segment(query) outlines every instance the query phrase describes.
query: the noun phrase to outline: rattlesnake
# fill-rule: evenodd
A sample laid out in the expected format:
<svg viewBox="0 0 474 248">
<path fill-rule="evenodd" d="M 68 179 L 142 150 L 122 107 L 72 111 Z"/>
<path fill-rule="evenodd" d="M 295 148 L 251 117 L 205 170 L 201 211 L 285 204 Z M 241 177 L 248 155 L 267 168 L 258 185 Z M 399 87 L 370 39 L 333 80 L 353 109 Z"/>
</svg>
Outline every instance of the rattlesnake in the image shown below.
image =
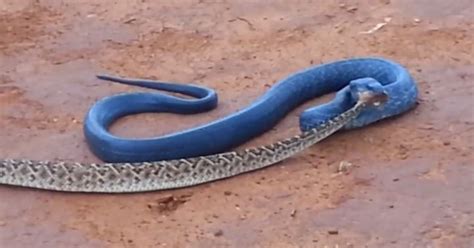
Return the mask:
<svg viewBox="0 0 474 248">
<path fill-rule="evenodd" d="M 4 159 L 0 161 L 0 184 L 4 184 L 50 190 L 76 192 L 103 192 L 110 193 L 139 192 L 168 189 L 190 186 L 221 179 L 270 166 L 287 158 L 303 150 L 334 133 L 359 115 L 363 110 L 383 104 L 387 101 L 387 95 L 383 92 L 364 91 L 359 93 L 358 100 L 354 107 L 308 131 L 287 139 L 282 140 L 272 144 L 248 149 L 191 158 L 149 162 L 91 164 L 43 161 Z"/>
</svg>

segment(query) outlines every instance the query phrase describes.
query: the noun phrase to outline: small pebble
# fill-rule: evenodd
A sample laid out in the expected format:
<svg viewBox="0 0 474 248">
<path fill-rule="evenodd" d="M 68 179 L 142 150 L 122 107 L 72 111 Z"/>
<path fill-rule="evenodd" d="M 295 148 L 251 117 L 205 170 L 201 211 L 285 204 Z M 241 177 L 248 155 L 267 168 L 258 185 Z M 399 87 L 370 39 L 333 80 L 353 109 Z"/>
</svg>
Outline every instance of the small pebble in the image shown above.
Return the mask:
<svg viewBox="0 0 474 248">
<path fill-rule="evenodd" d="M 223 231 L 221 230 L 219 230 L 215 232 L 214 235 L 214 236 L 219 237 L 223 235 Z"/>
<path fill-rule="evenodd" d="M 346 172 L 354 165 L 348 161 L 341 161 L 338 167 L 337 172 L 340 173 Z"/>
<path fill-rule="evenodd" d="M 296 209 L 293 209 L 291 213 L 290 214 L 291 217 L 295 217 L 296 213 Z"/>
<path fill-rule="evenodd" d="M 346 9 L 347 12 L 352 13 L 353 13 L 358 10 L 358 7 L 352 6 L 354 7 L 350 7 Z"/>
</svg>

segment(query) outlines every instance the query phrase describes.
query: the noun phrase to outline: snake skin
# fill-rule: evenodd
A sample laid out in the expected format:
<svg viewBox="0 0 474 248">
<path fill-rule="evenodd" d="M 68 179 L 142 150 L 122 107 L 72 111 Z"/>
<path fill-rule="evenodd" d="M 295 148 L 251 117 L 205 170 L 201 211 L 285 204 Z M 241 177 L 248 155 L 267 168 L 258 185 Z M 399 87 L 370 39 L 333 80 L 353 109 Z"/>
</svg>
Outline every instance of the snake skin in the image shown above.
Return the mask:
<svg viewBox="0 0 474 248">
<path fill-rule="evenodd" d="M 189 186 L 226 178 L 272 165 L 287 158 L 329 136 L 357 117 L 361 112 L 367 108 L 381 105 L 388 99 L 384 92 L 376 92 L 364 91 L 359 94 L 359 100 L 356 105 L 347 111 L 312 129 L 299 135 L 269 145 L 246 149 L 242 151 L 221 153 L 213 155 L 183 159 L 153 162 L 89 164 L 60 162 L 4 159 L 0 161 L 0 184 L 28 187 L 56 191 L 118 193 L 151 191 L 169 189 Z"/>
<path fill-rule="evenodd" d="M 109 126 L 121 117 L 132 114 L 148 112 L 169 112 L 183 114 L 192 114 L 211 110 L 217 106 L 217 95 L 212 89 L 195 85 L 170 83 L 137 79 L 125 79 L 99 75 L 99 78 L 113 82 L 185 94 L 193 98 L 183 98 L 156 92 L 137 92 L 114 95 L 99 100 L 93 105 L 85 116 L 84 127 L 84 135 L 91 151 L 104 162 L 139 162 L 168 160 L 210 155 L 228 151 L 262 134 L 272 128 L 292 110 L 307 101 L 325 94 L 338 91 L 335 98 L 331 102 L 307 109 L 300 114 L 300 131 L 308 131 L 321 123 L 346 111 L 356 103 L 358 90 L 384 90 L 389 96 L 389 101 L 381 108 L 367 110 L 345 125 L 344 129 L 358 128 L 386 118 L 398 115 L 412 108 L 415 104 L 418 90 L 415 83 L 406 69 L 399 64 L 389 60 L 380 58 L 352 58 L 313 66 L 292 74 L 276 83 L 247 107 L 211 122 L 185 130 L 157 137 L 138 138 L 127 138 L 115 136 L 108 131 Z"/>
</svg>

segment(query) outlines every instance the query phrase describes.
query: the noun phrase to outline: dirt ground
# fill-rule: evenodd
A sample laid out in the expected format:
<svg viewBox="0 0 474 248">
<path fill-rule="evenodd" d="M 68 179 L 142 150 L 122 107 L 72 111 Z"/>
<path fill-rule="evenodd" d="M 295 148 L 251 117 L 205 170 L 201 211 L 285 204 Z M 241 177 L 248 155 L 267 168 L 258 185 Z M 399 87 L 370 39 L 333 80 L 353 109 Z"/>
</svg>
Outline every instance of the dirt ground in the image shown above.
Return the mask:
<svg viewBox="0 0 474 248">
<path fill-rule="evenodd" d="M 212 112 L 191 116 L 164 114 L 144 114 L 120 120 L 112 129 L 114 133 L 129 137 L 147 137 L 184 129 L 222 117 L 251 103 L 277 80 L 310 65 L 356 56 L 382 56 L 393 59 L 407 66 L 420 86 L 419 107 L 402 116 L 357 130 L 339 133 L 289 160 L 267 169 L 217 182 L 180 190 L 128 195 L 68 194 L 0 186 L 0 247 L 354 247 L 474 247 L 474 111 L 474 52 L 474 8 L 471 0 L 446 1 L 442 0 L 312 1 L 253 1 L 208 0 L 154 1 L 148 0 L 112 1 L 0 0 L 0 157 L 95 162 L 99 161 L 87 148 L 82 132 L 82 120 L 87 110 L 97 99 L 120 92 L 142 90 L 95 80 L 95 74 L 102 73 L 179 82 L 193 82 L 214 88 L 219 92 L 220 106 Z M 298 114 L 304 109 L 329 98 L 313 101 L 295 110 L 272 131 L 245 145 L 263 144 L 298 133 Z M 388 23 L 373 33 L 362 33 L 384 22 Z M 346 172 L 337 172 L 341 163 L 351 165 Z"/>
</svg>

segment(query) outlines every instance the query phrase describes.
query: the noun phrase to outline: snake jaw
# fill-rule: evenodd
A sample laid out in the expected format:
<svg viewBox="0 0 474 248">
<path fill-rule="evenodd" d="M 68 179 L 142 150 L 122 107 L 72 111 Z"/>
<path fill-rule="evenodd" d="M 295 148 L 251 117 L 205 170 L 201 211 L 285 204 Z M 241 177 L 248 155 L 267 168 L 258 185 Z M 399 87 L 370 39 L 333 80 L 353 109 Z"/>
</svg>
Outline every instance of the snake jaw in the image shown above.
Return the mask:
<svg viewBox="0 0 474 248">
<path fill-rule="evenodd" d="M 364 91 L 358 92 L 358 96 L 359 102 L 365 103 L 368 106 L 380 107 L 388 101 L 389 97 L 386 91 L 382 91 L 380 92 L 368 90 Z"/>
</svg>

